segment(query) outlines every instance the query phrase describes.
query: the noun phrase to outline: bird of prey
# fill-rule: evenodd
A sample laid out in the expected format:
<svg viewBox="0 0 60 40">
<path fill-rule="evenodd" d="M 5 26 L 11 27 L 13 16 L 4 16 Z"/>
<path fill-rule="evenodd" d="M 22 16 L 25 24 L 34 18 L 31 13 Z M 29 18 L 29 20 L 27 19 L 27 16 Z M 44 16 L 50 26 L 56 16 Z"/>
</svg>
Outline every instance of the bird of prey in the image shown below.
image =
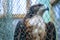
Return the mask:
<svg viewBox="0 0 60 40">
<path fill-rule="evenodd" d="M 51 22 L 45 23 L 42 17 L 45 11 L 49 11 L 49 8 L 44 6 L 43 4 L 38 4 L 31 6 L 28 12 L 27 13 L 27 14 L 23 20 L 22 24 L 21 22 L 18 22 L 17 26 L 15 31 L 14 40 L 56 40 L 56 34 L 55 25 Z"/>
</svg>

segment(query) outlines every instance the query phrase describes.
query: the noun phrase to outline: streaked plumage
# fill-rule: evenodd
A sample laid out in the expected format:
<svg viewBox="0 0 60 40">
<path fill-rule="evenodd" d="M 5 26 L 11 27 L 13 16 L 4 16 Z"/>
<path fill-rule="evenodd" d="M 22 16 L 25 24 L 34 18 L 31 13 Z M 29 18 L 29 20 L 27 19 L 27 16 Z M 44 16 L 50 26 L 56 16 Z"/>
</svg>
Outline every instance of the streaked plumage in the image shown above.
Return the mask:
<svg viewBox="0 0 60 40">
<path fill-rule="evenodd" d="M 24 31 L 19 32 L 19 33 L 24 32 L 25 33 L 25 36 L 24 37 L 25 37 L 25 39 L 24 38 L 21 39 L 20 37 L 20 40 L 56 40 L 55 38 L 56 38 L 56 30 L 55 30 L 55 27 L 54 24 L 52 22 L 46 23 L 44 21 L 42 17 L 45 11 L 47 10 L 50 10 L 48 8 L 45 8 L 43 4 L 38 4 L 31 7 L 30 7 L 29 11 L 27 13 L 26 17 L 25 17 L 22 25 L 23 25 L 23 29 L 19 28 L 18 29 L 24 30 Z M 19 35 L 19 36 L 22 36 L 18 34 L 17 34 L 17 36 Z M 21 24 L 18 24 L 18 25 L 21 25 Z M 14 36 L 14 39 L 15 39 L 15 36 Z M 20 28 L 21 26 L 19 26 Z M 54 31 L 52 32 L 52 30 Z M 52 33 L 50 34 L 50 33 Z M 17 26 L 18 27 L 18 26 Z M 25 30 L 24 29 L 25 29 Z M 54 29 L 54 30 L 53 29 Z M 17 30 L 18 31 L 18 30 Z M 15 31 L 16 32 L 16 31 Z M 47 38 L 48 37 L 48 38 Z"/>
</svg>

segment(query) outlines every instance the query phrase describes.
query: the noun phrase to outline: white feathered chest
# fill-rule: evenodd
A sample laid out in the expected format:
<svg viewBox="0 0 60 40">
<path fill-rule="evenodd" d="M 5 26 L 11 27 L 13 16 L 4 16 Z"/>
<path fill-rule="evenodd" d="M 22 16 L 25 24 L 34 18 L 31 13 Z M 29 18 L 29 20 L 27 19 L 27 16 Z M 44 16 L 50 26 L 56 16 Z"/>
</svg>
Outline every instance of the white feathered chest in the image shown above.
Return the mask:
<svg viewBox="0 0 60 40">
<path fill-rule="evenodd" d="M 46 31 L 45 27 L 46 29 L 46 26 L 41 16 L 40 15 L 36 15 L 32 17 L 33 18 L 28 19 L 27 25 L 31 27 L 32 27 L 32 32 L 31 32 L 33 36 L 33 40 L 43 40 L 44 36 L 45 38 L 46 33 L 45 29 Z"/>
</svg>

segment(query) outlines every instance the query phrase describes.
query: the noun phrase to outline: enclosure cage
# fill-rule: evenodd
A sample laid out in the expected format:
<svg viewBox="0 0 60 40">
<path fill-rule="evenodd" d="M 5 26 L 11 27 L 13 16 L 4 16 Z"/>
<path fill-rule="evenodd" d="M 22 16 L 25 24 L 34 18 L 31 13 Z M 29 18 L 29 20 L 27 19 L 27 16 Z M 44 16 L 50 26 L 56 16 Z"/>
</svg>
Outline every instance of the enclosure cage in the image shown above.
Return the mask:
<svg viewBox="0 0 60 40">
<path fill-rule="evenodd" d="M 59 36 L 60 35 L 60 25 L 59 24 L 60 24 L 60 15 L 59 14 L 55 14 L 56 12 L 54 13 L 54 11 L 57 11 L 55 10 L 53 11 L 54 8 L 52 9 L 51 5 L 50 5 L 50 1 L 49 0 L 0 0 L 0 40 L 14 40 L 14 36 L 15 34 L 17 35 L 15 38 L 17 38 L 17 39 L 15 39 L 15 40 L 25 40 L 25 38 L 21 39 L 19 33 L 23 34 L 22 32 L 19 32 L 21 28 L 21 26 L 23 26 L 22 23 L 21 23 L 21 25 L 20 25 L 20 22 L 22 22 L 27 13 L 32 5 L 33 6 L 33 5 L 37 5 L 37 4 L 44 4 L 44 6 L 49 8 L 49 11 L 44 12 L 43 17 L 42 17 L 45 23 L 48 23 L 49 21 L 53 22 L 54 26 L 56 26 L 52 29 L 52 32 L 55 29 L 56 31 L 55 33 L 56 33 L 56 39 L 55 40 L 59 40 L 60 39 L 60 36 Z M 53 40 L 53 39 L 50 39 L 48 38 L 48 40 Z M 25 28 L 22 29 L 25 30 Z M 50 34 L 53 34 L 49 32 Z M 52 36 L 52 38 L 54 37 Z M 58 15 L 58 16 L 55 16 Z M 60 2 L 59 3 L 60 4 Z M 57 4 L 58 5 L 58 4 Z M 60 6 L 59 6 L 60 7 Z M 19 26 L 20 25 L 20 26 Z M 19 36 L 18 36 L 19 35 Z"/>
</svg>

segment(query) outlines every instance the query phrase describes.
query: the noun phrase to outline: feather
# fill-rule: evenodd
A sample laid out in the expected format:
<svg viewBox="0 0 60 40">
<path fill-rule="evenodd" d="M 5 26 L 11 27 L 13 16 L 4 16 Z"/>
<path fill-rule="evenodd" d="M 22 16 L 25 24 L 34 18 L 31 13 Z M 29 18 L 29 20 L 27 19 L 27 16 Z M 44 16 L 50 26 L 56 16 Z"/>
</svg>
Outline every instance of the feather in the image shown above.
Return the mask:
<svg viewBox="0 0 60 40">
<path fill-rule="evenodd" d="M 49 9 L 44 7 L 43 9 L 43 6 L 45 5 L 39 4 L 35 5 L 34 5 L 31 7 L 30 8 L 27 14 L 23 20 L 25 21 L 21 22 L 22 21 L 18 22 L 15 32 L 14 39 L 15 40 L 56 40 L 56 32 L 54 24 L 52 22 L 46 23 L 44 21 L 42 17 L 45 11 Z M 48 37 L 48 38 L 47 39 L 47 37 Z"/>
<path fill-rule="evenodd" d="M 47 35 L 46 40 L 56 40 L 56 31 L 55 26 L 52 22 L 48 22 L 46 26 L 47 26 L 46 29 L 47 27 L 46 31 L 47 29 Z"/>
</svg>

